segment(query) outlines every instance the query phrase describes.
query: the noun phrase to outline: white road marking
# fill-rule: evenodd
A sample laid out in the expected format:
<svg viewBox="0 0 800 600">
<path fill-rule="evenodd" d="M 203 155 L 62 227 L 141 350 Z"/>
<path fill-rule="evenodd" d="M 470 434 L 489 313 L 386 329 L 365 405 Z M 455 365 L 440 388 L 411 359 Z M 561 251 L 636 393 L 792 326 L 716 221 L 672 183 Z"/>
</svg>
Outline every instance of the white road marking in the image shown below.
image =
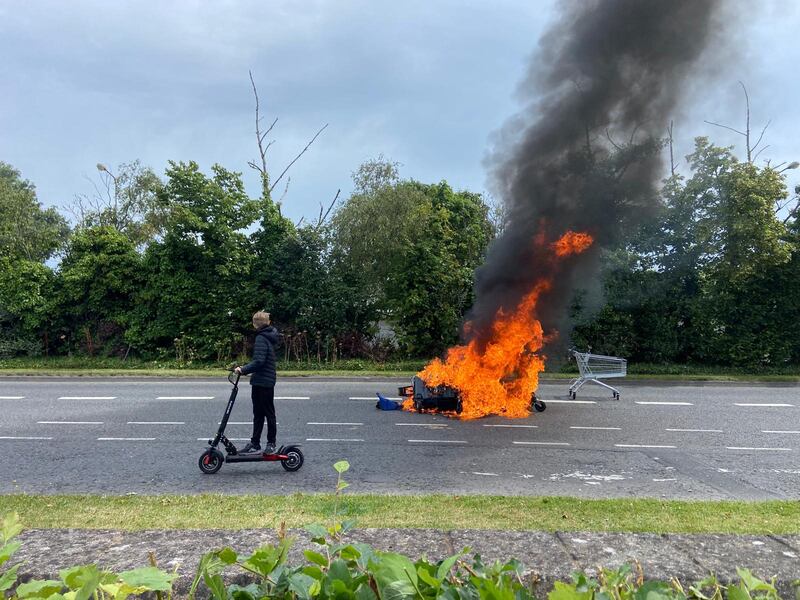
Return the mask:
<svg viewBox="0 0 800 600">
<path fill-rule="evenodd" d="M 473 475 L 484 476 L 492 476 L 497 477 L 500 475 L 496 473 L 486 472 L 472 472 Z"/>
<path fill-rule="evenodd" d="M 763 430 L 760 432 L 764 433 L 781 434 L 800 434 L 800 431 L 796 430 Z"/>
<path fill-rule="evenodd" d="M 92 397 L 84 396 L 63 396 L 58 398 L 58 400 L 113 400 L 117 398 L 112 396 L 96 396 Z"/>
<path fill-rule="evenodd" d="M 364 439 L 352 438 L 306 438 L 306 442 L 364 442 Z"/>
<path fill-rule="evenodd" d="M 794 404 L 782 403 L 734 403 L 735 406 L 744 407 L 794 407 Z"/>
<path fill-rule="evenodd" d="M 711 429 L 692 429 L 670 428 L 666 428 L 665 431 L 674 432 L 685 432 L 708 433 L 723 433 L 723 430 Z"/>
<path fill-rule="evenodd" d="M 210 400 L 216 398 L 213 396 L 158 396 L 155 400 Z"/>
<path fill-rule="evenodd" d="M 596 401 L 586 400 L 568 400 L 552 399 L 548 399 L 544 402 L 548 403 L 552 403 L 575 404 L 596 404 Z"/>
<path fill-rule="evenodd" d="M 51 440 L 54 438 L 50 437 L 26 436 L 0 436 L 0 440 Z"/>
<path fill-rule="evenodd" d="M 98 437 L 96 441 L 153 441 L 157 438 L 149 437 Z"/>
<path fill-rule="evenodd" d="M 539 428 L 535 425 L 523 425 L 501 424 L 484 424 L 483 427 L 502 428 Z"/>
<path fill-rule="evenodd" d="M 352 422 L 307 422 L 306 425 L 321 425 L 342 426 L 362 426 L 364 423 Z"/>
<path fill-rule="evenodd" d="M 636 404 L 643 405 L 656 405 L 679 406 L 693 406 L 693 403 L 688 402 L 672 401 L 635 401 Z"/>
<path fill-rule="evenodd" d="M 675 478 L 653 478 L 652 481 L 655 482 L 666 482 L 677 481 L 677 479 Z"/>
<path fill-rule="evenodd" d="M 229 441 L 250 441 L 250 438 L 228 438 Z M 206 436 L 208 437 L 203 437 L 197 438 L 197 441 L 207 441 L 211 438 L 213 441 L 214 436 Z"/>
<path fill-rule="evenodd" d="M 274 399 L 277 400 L 310 400 L 310 396 L 275 396 Z"/>
<path fill-rule="evenodd" d="M 16 400 L 23 399 L 26 397 L 24 396 L 0 396 L 0 400 Z"/>
<path fill-rule="evenodd" d="M 420 439 L 409 439 L 408 442 L 411 443 L 426 443 L 449 444 L 467 444 L 467 441 L 457 440 L 442 440 Z"/>
<path fill-rule="evenodd" d="M 377 396 L 370 396 L 368 397 L 348 397 L 349 400 L 378 400 Z M 396 397 L 384 396 L 386 399 L 398 401 L 402 399 L 401 397 Z"/>
<path fill-rule="evenodd" d="M 570 426 L 570 429 L 583 430 L 622 430 L 618 427 L 610 427 L 588 426 Z"/>
<path fill-rule="evenodd" d="M 677 447 L 673 445 L 651 445 L 629 444 L 615 444 L 615 447 L 626 448 L 644 448 L 667 449 L 674 449 Z"/>
<path fill-rule="evenodd" d="M 442 423 L 443 424 L 431 423 L 395 423 L 396 426 L 412 426 L 434 428 L 448 428 L 449 425 Z"/>
<path fill-rule="evenodd" d="M 731 450 L 756 451 L 792 451 L 792 448 L 767 447 L 726 447 L 726 449 Z"/>
<path fill-rule="evenodd" d="M 547 442 L 525 441 L 513 441 L 513 444 L 520 445 L 535 445 L 558 446 L 570 446 L 570 444 L 565 442 Z"/>
<path fill-rule="evenodd" d="M 134 421 L 130 421 L 126 423 L 129 425 L 185 425 L 185 422 L 156 422 Z"/>
<path fill-rule="evenodd" d="M 100 425 L 104 422 L 94 421 L 37 421 L 37 424 L 54 424 L 77 425 Z"/>
</svg>

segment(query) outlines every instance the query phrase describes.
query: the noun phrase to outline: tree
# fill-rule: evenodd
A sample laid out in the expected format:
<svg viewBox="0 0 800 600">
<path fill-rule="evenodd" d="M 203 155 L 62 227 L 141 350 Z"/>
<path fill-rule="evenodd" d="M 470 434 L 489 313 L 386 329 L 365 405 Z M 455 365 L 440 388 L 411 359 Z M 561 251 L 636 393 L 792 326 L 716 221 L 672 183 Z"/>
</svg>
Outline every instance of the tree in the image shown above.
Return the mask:
<svg viewBox="0 0 800 600">
<path fill-rule="evenodd" d="M 130 239 L 112 226 L 97 226 L 79 230 L 72 237 L 63 260 L 59 267 L 59 277 L 56 292 L 59 309 L 56 318 L 69 343 L 69 348 L 83 350 L 91 356 L 97 353 L 112 354 L 121 353 L 124 346 L 124 336 L 131 319 L 135 296 L 142 284 L 141 257 Z"/>
<path fill-rule="evenodd" d="M 37 198 L 34 185 L 21 177 L 20 172 L 7 163 L 0 162 L 0 355 L 12 356 L 18 353 L 35 354 L 40 352 L 42 347 L 39 336 L 50 313 L 51 288 L 54 278 L 52 270 L 43 263 L 59 251 L 68 235 L 69 229 L 65 220 L 54 208 L 43 209 Z"/>
<path fill-rule="evenodd" d="M 0 255 L 16 260 L 22 259 L 37 262 L 42 262 L 53 256 L 61 247 L 68 235 L 69 229 L 65 219 L 53 208 L 43 209 L 37 198 L 34 185 L 22 178 L 20 172 L 6 163 L 0 162 Z"/>
<path fill-rule="evenodd" d="M 363 164 L 354 176 L 356 190 L 335 214 L 332 223 L 334 257 L 347 271 L 360 273 L 359 286 L 377 308 L 377 313 L 396 327 L 401 346 L 408 354 L 426 356 L 439 353 L 457 340 L 460 324 L 473 299 L 472 293 L 473 275 L 493 234 L 488 207 L 479 194 L 453 191 L 446 182 L 429 185 L 399 178 L 396 164 L 380 159 Z"/>
<path fill-rule="evenodd" d="M 223 359 L 230 356 L 232 345 L 246 328 L 253 311 L 247 300 L 248 281 L 253 273 L 253 259 L 249 240 L 244 231 L 257 219 L 258 203 L 246 195 L 240 174 L 214 164 L 210 178 L 203 174 L 196 163 L 170 162 L 166 183 L 159 194 L 159 203 L 167 215 L 163 240 L 151 241 L 144 254 L 145 284 L 141 291 L 129 338 L 139 350 L 152 351 L 178 346 L 180 356 Z"/>
<path fill-rule="evenodd" d="M 79 227 L 110 226 L 123 234 L 137 246 L 141 245 L 154 238 L 163 228 L 164 215 L 158 203 L 157 198 L 162 182 L 152 169 L 145 167 L 138 161 L 119 165 L 114 173 L 102 163 L 97 163 L 97 168 L 100 173 L 100 185 L 94 184 L 94 195 L 78 195 L 71 210 L 77 218 Z"/>
</svg>

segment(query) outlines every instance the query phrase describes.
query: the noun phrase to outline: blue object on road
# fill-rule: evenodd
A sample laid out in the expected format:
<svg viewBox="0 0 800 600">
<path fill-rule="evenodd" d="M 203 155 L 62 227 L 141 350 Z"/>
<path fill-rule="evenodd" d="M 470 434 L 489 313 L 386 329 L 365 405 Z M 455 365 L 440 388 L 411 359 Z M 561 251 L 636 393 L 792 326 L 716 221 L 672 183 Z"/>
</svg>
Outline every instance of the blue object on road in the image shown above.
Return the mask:
<svg viewBox="0 0 800 600">
<path fill-rule="evenodd" d="M 403 407 L 401 403 L 387 398 L 383 396 L 379 393 L 376 393 L 378 400 L 376 404 L 376 408 L 387 411 L 390 410 L 399 410 Z"/>
</svg>

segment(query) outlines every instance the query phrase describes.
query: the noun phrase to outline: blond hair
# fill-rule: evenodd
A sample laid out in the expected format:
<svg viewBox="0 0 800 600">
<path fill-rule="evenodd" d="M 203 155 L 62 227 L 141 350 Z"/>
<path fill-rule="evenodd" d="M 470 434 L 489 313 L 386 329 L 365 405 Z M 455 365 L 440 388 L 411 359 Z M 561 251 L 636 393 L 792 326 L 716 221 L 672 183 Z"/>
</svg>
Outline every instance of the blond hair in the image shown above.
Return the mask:
<svg viewBox="0 0 800 600">
<path fill-rule="evenodd" d="M 253 326 L 258 329 L 270 324 L 270 313 L 263 311 L 258 311 L 253 315 L 252 320 Z"/>
</svg>

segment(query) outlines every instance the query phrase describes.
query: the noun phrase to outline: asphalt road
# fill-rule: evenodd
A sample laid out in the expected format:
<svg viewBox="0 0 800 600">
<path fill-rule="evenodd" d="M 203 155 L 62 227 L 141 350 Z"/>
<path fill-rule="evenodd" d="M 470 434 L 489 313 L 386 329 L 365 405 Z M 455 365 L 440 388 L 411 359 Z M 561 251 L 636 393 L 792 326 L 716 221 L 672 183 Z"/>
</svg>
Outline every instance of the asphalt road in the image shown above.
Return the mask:
<svg viewBox="0 0 800 600">
<path fill-rule="evenodd" d="M 276 391 L 279 443 L 302 442 L 307 462 L 298 473 L 287 473 L 276 463 L 227 464 L 214 476 L 201 475 L 196 463 L 221 416 L 231 387 L 223 378 L 200 380 L 165 379 L 0 378 L 0 493 L 279 493 L 332 491 L 335 483 L 334 461 L 348 459 L 350 491 L 364 493 L 472 493 L 702 499 L 800 499 L 800 386 L 771 384 L 688 384 L 674 385 L 621 381 L 622 399 L 614 402 L 600 387 L 586 385 L 576 403 L 566 399 L 566 382 L 545 382 L 537 395 L 548 402 L 547 411 L 519 421 L 493 417 L 475 421 L 460 421 L 437 415 L 377 411 L 374 407 L 376 390 L 392 397 L 406 380 L 280 379 Z M 243 384 L 227 435 L 242 446 L 250 434 L 250 387 Z"/>
</svg>

